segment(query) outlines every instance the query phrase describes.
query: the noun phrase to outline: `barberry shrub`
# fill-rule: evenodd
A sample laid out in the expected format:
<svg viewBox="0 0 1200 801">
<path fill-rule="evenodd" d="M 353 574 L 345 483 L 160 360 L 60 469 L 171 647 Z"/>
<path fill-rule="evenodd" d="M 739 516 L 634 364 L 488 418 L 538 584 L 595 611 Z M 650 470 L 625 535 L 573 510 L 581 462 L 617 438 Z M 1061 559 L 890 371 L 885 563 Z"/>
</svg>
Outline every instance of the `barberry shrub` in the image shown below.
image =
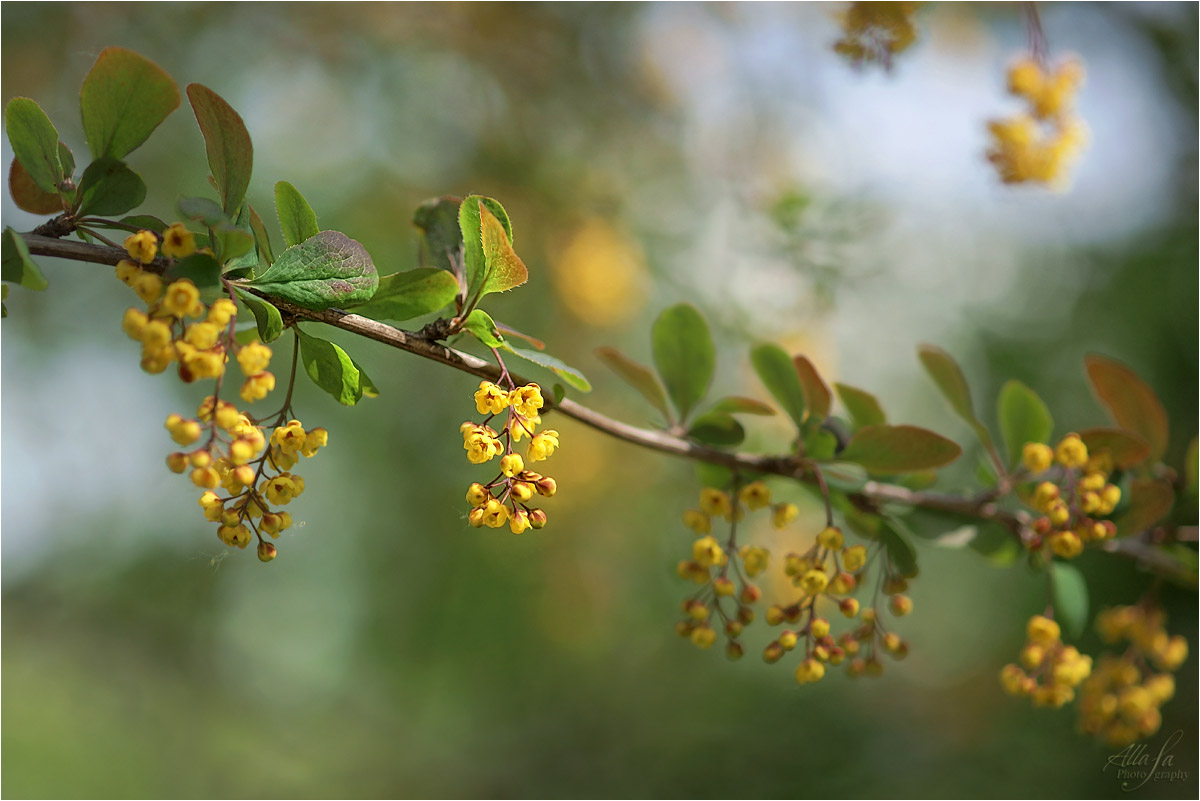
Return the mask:
<svg viewBox="0 0 1200 801">
<path fill-rule="evenodd" d="M 367 249 L 343 232 L 320 229 L 315 212 L 294 185 L 279 180 L 274 199 L 283 241 L 273 241 L 261 214 L 245 200 L 254 156 L 242 118 L 212 89 L 193 83 L 185 91 L 206 145 L 212 195 L 180 198 L 171 213 L 142 211 L 147 186 L 126 160 L 182 102 L 176 83 L 156 65 L 128 49 L 104 50 L 82 84 L 81 115 L 91 161 L 78 172 L 73 154 L 35 100 L 15 98 L 4 115 L 14 154 L 8 188 L 20 209 L 52 217 L 29 234 L 3 231 L 3 282 L 33 290 L 46 289 L 35 254 L 109 263 L 138 300 L 126 311 L 113 310 L 146 372 L 198 384 L 195 413 L 169 415 L 167 467 L 195 485 L 202 514 L 224 545 L 242 550 L 253 543 L 262 562 L 277 558 L 275 538 L 294 523 L 289 507 L 307 488 L 296 467 L 331 443 L 326 428 L 305 426 L 292 402 L 298 373 L 348 407 L 379 393 L 361 365 L 342 347 L 320 336 L 319 324 L 341 328 L 474 374 L 482 380 L 463 404 L 462 443 L 467 463 L 483 467 L 466 488 L 465 526 L 536 534 L 551 522 L 540 501 L 557 495 L 557 481 L 545 472 L 562 439 L 542 418 L 561 413 L 625 441 L 699 463 L 695 503 L 677 502 L 690 543 L 681 538 L 677 574 L 686 591 L 675 630 L 701 650 L 724 638 L 724 654 L 740 660 L 753 625 L 772 630 L 760 653 L 768 665 L 786 660 L 799 685 L 818 683 L 839 666 L 851 677 L 877 677 L 912 648 L 899 631 L 915 607 L 907 589 L 919 576 L 917 540 L 967 522 L 973 526 L 947 545 L 981 551 L 997 561 L 1024 560 L 1047 577 L 1047 607 L 1026 624 L 1027 643 L 1013 663 L 997 668 L 1002 690 L 1051 708 L 1078 700 L 1080 730 L 1119 745 L 1155 733 L 1187 651 L 1187 639 L 1171 632 L 1153 591 L 1161 579 L 1196 588 L 1195 552 L 1172 513 L 1178 494 L 1196 492 L 1196 442 L 1183 466 L 1166 465 L 1169 420 L 1153 390 L 1129 367 L 1100 355 L 1087 358 L 1085 374 L 1110 423 L 1058 431 L 1051 411 L 1032 388 L 1011 380 L 999 392 L 997 421 L 980 420 L 963 371 L 948 352 L 921 345 L 917 359 L 988 457 L 972 485 L 950 492 L 928 490 L 936 471 L 958 460 L 962 446 L 933 430 L 890 420 L 880 400 L 868 390 L 824 380 L 811 360 L 769 342 L 753 346 L 746 358 L 774 405 L 747 396 L 708 397 L 717 362 L 713 335 L 703 313 L 687 303 L 665 308 L 650 330 L 650 366 L 610 346 L 596 355 L 660 415 L 658 429 L 641 429 L 600 415 L 569 397 L 592 390 L 583 373 L 548 354 L 544 342 L 492 318 L 484 301 L 525 284 L 529 272 L 515 249 L 514 225 L 499 200 L 479 195 L 434 198 L 418 207 L 413 218 L 420 242 L 416 268 L 380 277 Z M 1038 61 L 1021 60 L 1009 72 L 1010 89 L 1029 103 L 1029 114 L 991 126 L 998 143 L 990 155 L 1005 182 L 1056 182 L 1081 137 L 1068 103 L 1083 74 L 1074 61 L 1049 71 Z M 1092 657 L 1074 646 L 1091 617 L 1085 579 L 1072 561 L 1089 549 L 1137 561 L 1155 573 L 1155 583 L 1143 598 L 1093 615 L 1102 639 L 1128 645 L 1123 652 Z M 887 62 L 914 41 L 913 4 L 862 4 L 846 13 L 846 37 L 835 49 L 854 60 Z M 786 417 L 792 436 L 768 453 L 740 452 L 753 417 Z M 824 526 L 801 531 L 798 506 L 778 497 L 785 486 L 813 494 L 825 508 Z M 460 336 L 476 340 L 494 359 L 487 363 L 446 346 Z M 760 539 L 763 529 L 783 532 L 794 546 L 776 554 Z M 436 313 L 438 319 L 413 333 L 389 325 Z M 536 382 L 509 368 L 515 358 L 541 371 Z M 783 577 L 768 590 L 759 585 L 773 568 Z"/>
</svg>

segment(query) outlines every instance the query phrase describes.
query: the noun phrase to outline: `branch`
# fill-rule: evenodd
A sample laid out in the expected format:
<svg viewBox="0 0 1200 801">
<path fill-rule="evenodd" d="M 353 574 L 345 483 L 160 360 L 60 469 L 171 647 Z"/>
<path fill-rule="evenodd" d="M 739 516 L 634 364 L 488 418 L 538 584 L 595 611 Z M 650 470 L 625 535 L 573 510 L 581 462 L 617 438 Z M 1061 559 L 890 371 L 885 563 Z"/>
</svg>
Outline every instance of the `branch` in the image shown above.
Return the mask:
<svg viewBox="0 0 1200 801">
<path fill-rule="evenodd" d="M 545 397 L 546 410 L 554 410 L 607 435 L 644 448 L 695 461 L 702 461 L 741 472 L 774 475 L 816 485 L 816 475 L 795 455 L 776 456 L 715 450 L 661 431 L 640 428 L 615 420 L 567 398 L 556 403 L 552 397 Z M 287 318 L 324 323 L 488 380 L 497 380 L 501 373 L 499 366 L 421 336 L 368 318 L 334 309 L 315 312 L 273 297 L 269 299 Z M 1031 523 L 1028 514 L 1001 509 L 991 491 L 973 497 L 919 491 L 870 480 L 858 492 L 850 495 L 852 503 L 871 511 L 883 504 L 894 503 L 980 519 L 1001 524 L 1023 545 L 1022 535 Z M 1140 537 L 1127 537 L 1102 543 L 1101 549 L 1133 560 L 1166 577 L 1195 588 L 1198 578 L 1186 567 Z M 22 234 L 31 254 L 113 265 L 128 257 L 125 250 L 31 234 Z M 161 274 L 169 263 L 160 257 L 142 268 Z M 511 376 L 518 383 L 530 383 L 526 378 Z"/>
</svg>

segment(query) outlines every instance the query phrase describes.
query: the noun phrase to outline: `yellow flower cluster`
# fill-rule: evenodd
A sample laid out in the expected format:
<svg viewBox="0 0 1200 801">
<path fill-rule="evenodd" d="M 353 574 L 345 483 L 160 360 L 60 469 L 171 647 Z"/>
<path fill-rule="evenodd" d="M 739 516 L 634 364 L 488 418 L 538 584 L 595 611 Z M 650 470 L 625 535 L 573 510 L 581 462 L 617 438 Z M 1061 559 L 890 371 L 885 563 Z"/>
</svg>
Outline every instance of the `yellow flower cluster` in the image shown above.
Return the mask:
<svg viewBox="0 0 1200 801">
<path fill-rule="evenodd" d="M 833 44 L 833 50 L 858 65 L 867 62 L 877 62 L 890 68 L 892 57 L 910 47 L 916 41 L 916 30 L 913 17 L 921 2 L 853 2 L 840 18 L 844 36 Z"/>
<path fill-rule="evenodd" d="M 1081 554 L 1086 543 L 1110 540 L 1116 533 L 1115 523 L 1100 519 L 1112 514 L 1121 498 L 1121 489 L 1108 481 L 1114 466 L 1106 450 L 1092 455 L 1077 434 L 1072 433 L 1063 438 L 1054 449 L 1043 443 L 1028 443 L 1023 447 L 1022 463 L 1030 478 L 1043 477 L 1026 496 L 1027 503 L 1043 515 L 1033 523 L 1034 537 L 1025 544 L 1033 551 L 1045 547 L 1060 558 L 1069 559 Z"/>
<path fill-rule="evenodd" d="M 529 529 L 542 529 L 548 521 L 544 510 L 528 506 L 535 494 L 551 498 L 558 489 L 554 479 L 526 468 L 526 462 L 544 461 L 559 448 L 559 433 L 554 429 L 537 430 L 544 401 L 537 383 L 506 390 L 489 381 L 482 381 L 474 396 L 477 412 L 488 417 L 481 423 L 466 421 L 460 427 L 468 460 L 473 464 L 483 464 L 500 455 L 500 474 L 487 484 L 471 483 L 465 497 L 471 508 L 466 518 L 472 527 L 500 528 L 507 523 L 512 533 L 519 534 Z M 496 415 L 507 411 L 507 418 L 500 433 L 486 424 Z M 529 439 L 525 457 L 513 451 L 513 445 L 527 435 Z"/>
<path fill-rule="evenodd" d="M 1121 747 L 1156 733 L 1162 724 L 1161 706 L 1174 695 L 1175 681 L 1171 673 L 1179 668 L 1188 657 L 1187 639 L 1180 635 L 1169 636 L 1164 627 L 1165 615 L 1159 610 L 1136 606 L 1125 606 L 1104 610 L 1096 616 L 1096 629 L 1110 645 L 1126 640 L 1130 646 L 1120 655 L 1102 655 L 1095 670 L 1081 688 L 1079 707 L 1079 726 L 1083 732 L 1099 736 L 1112 747 Z"/>
<path fill-rule="evenodd" d="M 208 436 L 204 446 L 192 451 L 171 453 L 167 459 L 168 468 L 177 473 L 190 471 L 191 482 L 205 491 L 198 500 L 206 519 L 218 523 L 218 538 L 227 545 L 244 548 L 250 543 L 252 533 L 258 540 L 258 556 L 268 562 L 276 556 L 275 546 L 263 539 L 262 533 L 274 537 L 292 525 L 291 514 L 271 508 L 285 505 L 304 492 L 304 478 L 290 472 L 300 457 L 312 457 L 329 442 L 326 429 L 316 428 L 306 431 L 300 421 L 292 420 L 273 429 L 269 437 L 257 422 L 230 403 L 208 396 L 199 406 L 196 419 L 185 419 L 178 415 L 168 416 L 165 425 L 175 442 L 185 447 L 197 443 L 207 428 Z M 218 487 L 228 493 L 224 498 L 215 491 Z"/>
<path fill-rule="evenodd" d="M 1018 656 L 1020 664 L 1010 663 L 1000 670 L 1000 682 L 1010 695 L 1031 697 L 1035 706 L 1058 708 L 1073 700 L 1076 689 L 1092 672 L 1092 658 L 1079 652 L 1074 646 L 1067 646 L 1062 643 L 1060 625 L 1053 620 L 1041 615 L 1034 615 L 1027 624 L 1027 643 Z"/>
<path fill-rule="evenodd" d="M 1084 71 L 1081 63 L 1074 59 L 1064 60 L 1052 72 L 1030 56 L 1013 63 L 1008 72 L 1008 90 L 1028 103 L 1029 111 L 1003 120 L 993 120 L 988 123 L 994 142 L 987 155 L 1005 183 L 1039 183 L 1060 186 L 1065 184 L 1068 169 L 1086 144 L 1087 136 L 1085 125 L 1072 113 L 1073 99 L 1083 81 Z"/>
</svg>

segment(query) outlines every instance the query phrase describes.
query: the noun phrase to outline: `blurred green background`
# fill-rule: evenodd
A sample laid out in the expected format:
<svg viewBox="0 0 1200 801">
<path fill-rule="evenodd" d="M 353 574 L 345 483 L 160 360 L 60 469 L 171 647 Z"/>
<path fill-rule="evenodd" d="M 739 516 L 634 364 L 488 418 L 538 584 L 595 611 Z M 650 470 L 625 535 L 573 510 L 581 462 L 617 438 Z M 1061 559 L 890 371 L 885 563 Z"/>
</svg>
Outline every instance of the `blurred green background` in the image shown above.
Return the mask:
<svg viewBox="0 0 1200 801">
<path fill-rule="evenodd" d="M 14 290 L 3 327 L 3 789 L 7 797 L 728 796 L 1107 797 L 1121 792 L 1103 746 L 1074 734 L 1074 710 L 1043 711 L 1002 696 L 995 674 L 1020 648 L 1025 619 L 1044 605 L 1043 583 L 1024 566 L 997 568 L 976 553 L 922 544 L 914 614 L 901 626 L 912 653 L 878 680 L 795 686 L 790 663 L 762 665 L 754 634 L 742 663 L 693 648 L 671 632 L 686 587 L 673 574 L 691 539 L 677 520 L 698 487 L 690 466 L 624 446 L 568 420 L 557 420 L 564 446 L 548 465 L 560 484 L 545 531 L 519 537 L 466 527 L 462 494 L 479 473 L 462 458 L 457 425 L 473 413 L 471 377 L 334 333 L 379 384 L 381 397 L 347 410 L 302 381 L 296 406 L 304 423 L 331 431 L 330 447 L 303 465 L 307 488 L 273 565 L 222 547 L 201 517 L 192 487 L 162 467 L 170 444 L 159 420 L 194 407 L 203 392 L 143 372 L 118 323 L 131 298 L 107 268 L 41 260 L 52 287 L 42 294 Z M 290 180 L 310 199 L 322 223 L 364 242 L 383 274 L 414 266 L 413 207 L 428 196 L 482 192 L 502 199 L 512 217 L 530 285 L 490 303 L 494 316 L 540 337 L 594 381 L 589 405 L 638 424 L 650 414 L 591 354 L 603 344 L 649 359 L 648 326 L 661 307 L 686 299 L 706 310 L 722 349 L 715 390 L 765 396 L 747 367 L 746 348 L 765 338 L 810 355 L 826 376 L 875 390 L 895 420 L 932 426 L 969 447 L 950 484 L 969 479 L 977 453 L 915 361 L 916 343 L 935 340 L 962 361 L 988 420 L 1002 381 L 1019 377 L 1051 403 L 1060 432 L 1104 421 L 1084 382 L 1082 356 L 1096 350 L 1130 362 L 1161 394 L 1173 420 L 1170 461 L 1178 466 L 1197 423 L 1196 5 L 1051 4 L 1040 7 L 1052 53 L 1078 52 L 1089 70 L 1079 107 L 1093 137 L 1068 193 L 1001 186 L 984 159 L 986 120 L 1017 108 L 1003 92 L 1004 67 L 1027 41 L 1018 5 L 929 4 L 918 13 L 920 39 L 890 73 L 854 70 L 830 51 L 842 4 L 3 4 L 3 98 L 35 97 L 79 156 L 85 149 L 78 114 L 78 85 L 103 46 L 122 45 L 154 59 L 180 83 L 206 83 L 241 111 L 257 147 L 250 199 L 268 218 L 274 181 Z M 151 187 L 144 210 L 171 220 L 176 196 L 206 191 L 204 147 L 186 102 L 130 160 Z M 1154 746 L 1181 729 L 1175 760 L 1187 781 L 1146 784 L 1133 797 L 1197 795 L 1196 595 L 1166 587 L 1161 598 L 1193 650 Z M 1129 564 L 1092 552 L 1082 557 L 1095 605 L 1134 602 L 1151 582 Z M 755 422 L 750 445 L 778 448 L 784 427 Z M 27 231 L 39 222 L 4 199 L 4 224 Z M 807 500 L 799 532 L 817 531 L 821 513 Z M 765 530 L 760 539 L 780 554 L 798 545 Z"/>
</svg>

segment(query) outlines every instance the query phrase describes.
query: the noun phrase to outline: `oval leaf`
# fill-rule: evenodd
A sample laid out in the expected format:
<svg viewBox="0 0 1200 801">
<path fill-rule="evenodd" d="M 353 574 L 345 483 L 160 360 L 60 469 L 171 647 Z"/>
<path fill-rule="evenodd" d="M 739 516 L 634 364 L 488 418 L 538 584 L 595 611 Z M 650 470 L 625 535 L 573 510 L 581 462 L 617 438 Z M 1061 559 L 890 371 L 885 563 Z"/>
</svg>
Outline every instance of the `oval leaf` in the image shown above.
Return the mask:
<svg viewBox="0 0 1200 801">
<path fill-rule="evenodd" d="M 180 103 L 180 95 L 174 81 L 158 66 L 137 53 L 117 47 L 109 47 L 102 51 L 84 81 L 81 93 L 81 107 L 83 126 L 89 147 L 94 158 L 109 157 L 120 159 L 143 143 L 158 126 Z"/>
<path fill-rule="evenodd" d="M 220 277 L 220 266 L 211 255 L 201 252 L 196 252 L 173 263 L 164 274 L 164 281 L 168 283 L 175 280 L 185 278 L 189 280 L 199 288 L 204 288 L 217 285 Z"/>
<path fill-rule="evenodd" d="M 740 396 L 729 396 L 716 402 L 709 410 L 735 414 L 751 414 L 761 416 L 772 416 L 776 414 L 776 410 L 771 406 L 756 399 Z"/>
<path fill-rule="evenodd" d="M 235 288 L 238 297 L 251 312 L 255 318 L 260 339 L 265 343 L 272 342 L 280 336 L 283 330 L 283 326 L 281 314 L 273 304 L 241 288 Z"/>
<path fill-rule="evenodd" d="M 1046 405 L 1034 391 L 1019 381 L 1009 380 L 1003 386 L 998 398 L 998 412 L 1000 432 L 1008 453 L 1010 467 L 1019 463 L 1025 443 L 1048 443 L 1053 430 L 1053 419 Z"/>
<path fill-rule="evenodd" d="M 499 348 L 504 346 L 503 336 L 499 332 L 493 320 L 487 313 L 480 309 L 474 309 L 463 322 L 463 327 L 478 339 L 481 343 L 490 348 Z"/>
<path fill-rule="evenodd" d="M 480 205 L 480 214 L 482 238 L 486 275 L 478 297 L 491 293 L 507 291 L 525 283 L 528 278 L 528 270 L 512 248 L 505 228 L 499 220 L 486 206 Z"/>
<path fill-rule="evenodd" d="M 213 227 L 230 222 L 229 218 L 215 201 L 205 197 L 179 197 L 177 204 L 178 210 L 183 217 L 189 220 L 200 222 L 207 227 Z"/>
<path fill-rule="evenodd" d="M 193 83 L 186 88 L 187 94 L 205 141 L 209 166 L 225 211 L 230 216 L 235 215 L 241 205 L 248 187 L 252 170 L 253 156 L 251 139 L 239 114 L 219 95 L 201 84 Z"/>
<path fill-rule="evenodd" d="M 868 481 L 867 471 L 859 464 L 838 461 L 820 464 L 819 468 L 829 488 L 846 492 L 858 492 Z"/>
<path fill-rule="evenodd" d="M 1123 513 L 1115 522 L 1119 536 L 1136 536 L 1149 529 L 1168 515 L 1174 503 L 1174 491 L 1170 482 L 1161 478 L 1135 480 L 1130 487 L 1128 505 Z"/>
<path fill-rule="evenodd" d="M 281 298 L 304 308 L 315 310 L 351 306 L 369 301 L 378 288 L 378 276 L 370 256 L 361 244 L 338 231 L 322 231 L 304 242 L 286 249 L 263 275 L 257 277 L 249 283 L 266 294 Z"/>
<path fill-rule="evenodd" d="M 403 321 L 435 312 L 443 308 L 453 301 L 459 289 L 457 280 L 451 273 L 441 269 L 422 268 L 401 273 L 380 277 L 377 291 L 367 303 L 353 309 L 354 313 L 379 320 Z"/>
<path fill-rule="evenodd" d="M 590 392 L 592 386 L 581 372 L 558 359 L 543 352 L 513 347 L 505 342 L 503 347 L 509 352 L 551 371 L 560 377 L 569 385 L 582 392 Z"/>
<path fill-rule="evenodd" d="M 910 472 L 941 467 L 954 461 L 961 453 L 961 448 L 955 442 L 926 429 L 909 425 L 892 426 L 881 425 L 865 427 L 856 432 L 847 446 L 839 456 L 839 460 L 856 462 L 872 473 L 884 474 Z"/>
<path fill-rule="evenodd" d="M 652 327 L 652 350 L 654 363 L 681 421 L 686 421 L 689 413 L 704 398 L 712 379 L 715 367 L 715 349 L 707 323 L 698 310 L 689 304 L 679 304 L 663 311 Z"/>
<path fill-rule="evenodd" d="M 420 266 L 449 270 L 457 273 L 461 268 L 463 241 L 462 230 L 459 225 L 459 209 L 462 201 L 459 197 L 446 196 L 425 201 L 419 205 L 413 216 L 413 225 L 419 230 L 418 245 L 418 262 Z"/>
<path fill-rule="evenodd" d="M 289 246 L 298 245 L 319 232 L 317 217 L 309 204 L 294 186 L 285 181 L 278 181 L 275 186 L 275 199 L 277 216 L 281 226 L 285 242 Z"/>
<path fill-rule="evenodd" d="M 917 555 L 912 539 L 912 535 L 907 526 L 900 519 L 893 516 L 886 516 L 882 520 L 883 524 L 880 530 L 880 538 L 884 544 L 890 562 L 894 569 L 902 576 L 910 578 L 914 577 L 918 574 Z"/>
<path fill-rule="evenodd" d="M 834 382 L 834 387 L 842 404 L 850 415 L 855 428 L 867 426 L 886 424 L 886 416 L 875 396 L 870 393 L 846 384 Z"/>
<path fill-rule="evenodd" d="M 1089 596 L 1086 582 L 1081 572 L 1072 565 L 1057 561 L 1051 563 L 1053 586 L 1053 603 L 1055 611 L 1055 618 L 1060 624 L 1064 633 L 1075 639 L 1082 635 L 1087 623 L 1089 607 Z"/>
<path fill-rule="evenodd" d="M 689 438 L 705 444 L 717 446 L 737 446 L 744 440 L 745 432 L 740 423 L 728 413 L 716 411 L 709 411 L 696 417 L 686 433 Z"/>
<path fill-rule="evenodd" d="M 0 253 L 0 279 L 6 282 L 14 283 L 31 290 L 44 290 L 48 284 L 38 267 L 31 259 L 28 249 L 22 237 L 10 227 L 6 227 L 3 232 L 2 245 L 2 253 Z"/>
<path fill-rule="evenodd" d="M 793 358 L 793 364 L 799 378 L 809 418 L 819 421 L 827 417 L 831 406 L 832 395 L 828 387 L 822 379 L 811 361 L 806 356 L 798 355 Z"/>
<path fill-rule="evenodd" d="M 25 211 L 35 214 L 55 214 L 63 211 L 63 202 L 57 193 L 46 192 L 34 182 L 19 160 L 14 158 L 11 164 L 8 182 L 11 195 L 17 207 Z"/>
<path fill-rule="evenodd" d="M 957 414 L 970 425 L 980 441 L 990 452 L 994 452 L 994 443 L 991 435 L 975 415 L 968 385 L 959 365 L 947 352 L 933 345 L 923 344 L 918 349 L 920 361 Z"/>
<path fill-rule="evenodd" d="M 1150 447 L 1150 457 L 1157 462 L 1164 455 L 1168 442 L 1168 419 L 1163 405 L 1153 390 L 1131 369 L 1118 361 L 1093 354 L 1085 357 L 1085 366 L 1094 393 L 1117 425 L 1141 436 Z"/>
<path fill-rule="evenodd" d="M 85 170 L 81 178 L 78 189 L 77 214 L 121 215 L 137 207 L 144 201 L 147 189 L 142 179 L 120 160 L 108 158 L 94 160 Z"/>
<path fill-rule="evenodd" d="M 486 208 L 492 213 L 505 229 L 510 245 L 514 241 L 512 228 L 507 214 L 502 205 L 494 199 L 477 195 L 470 195 L 462 201 L 459 208 L 458 219 L 464 248 L 463 259 L 468 296 L 474 299 L 478 299 L 487 275 L 487 268 L 484 252 L 480 208 Z"/>
<path fill-rule="evenodd" d="M 673 423 L 673 418 L 669 410 L 665 393 L 656 375 L 651 369 L 627 356 L 615 347 L 600 347 L 595 350 L 597 357 L 602 361 L 628 384 L 635 389 L 652 405 L 661 412 L 666 420 Z"/>
<path fill-rule="evenodd" d="M 760 379 L 785 412 L 791 417 L 798 427 L 802 424 L 806 408 L 803 389 L 795 366 L 785 351 L 779 346 L 768 343 L 753 348 L 750 355 L 752 365 Z"/>
<path fill-rule="evenodd" d="M 1149 445 L 1137 435 L 1121 429 L 1099 428 L 1092 428 L 1077 432 L 1091 455 L 1107 452 L 1113 461 L 1114 466 L 1121 469 L 1128 469 L 1144 462 L 1150 455 Z"/>
<path fill-rule="evenodd" d="M 296 331 L 300 341 L 300 356 L 306 372 L 316 385 L 327 392 L 343 405 L 355 405 L 363 396 L 374 397 L 379 394 L 373 384 L 361 369 L 342 348 L 332 342 L 305 334 L 297 326 Z"/>
<path fill-rule="evenodd" d="M 39 105 L 29 98 L 17 97 L 9 101 L 5 109 L 5 125 L 14 154 L 36 186 L 45 192 L 58 194 L 63 175 L 59 152 L 59 137 L 56 129 Z"/>
</svg>

